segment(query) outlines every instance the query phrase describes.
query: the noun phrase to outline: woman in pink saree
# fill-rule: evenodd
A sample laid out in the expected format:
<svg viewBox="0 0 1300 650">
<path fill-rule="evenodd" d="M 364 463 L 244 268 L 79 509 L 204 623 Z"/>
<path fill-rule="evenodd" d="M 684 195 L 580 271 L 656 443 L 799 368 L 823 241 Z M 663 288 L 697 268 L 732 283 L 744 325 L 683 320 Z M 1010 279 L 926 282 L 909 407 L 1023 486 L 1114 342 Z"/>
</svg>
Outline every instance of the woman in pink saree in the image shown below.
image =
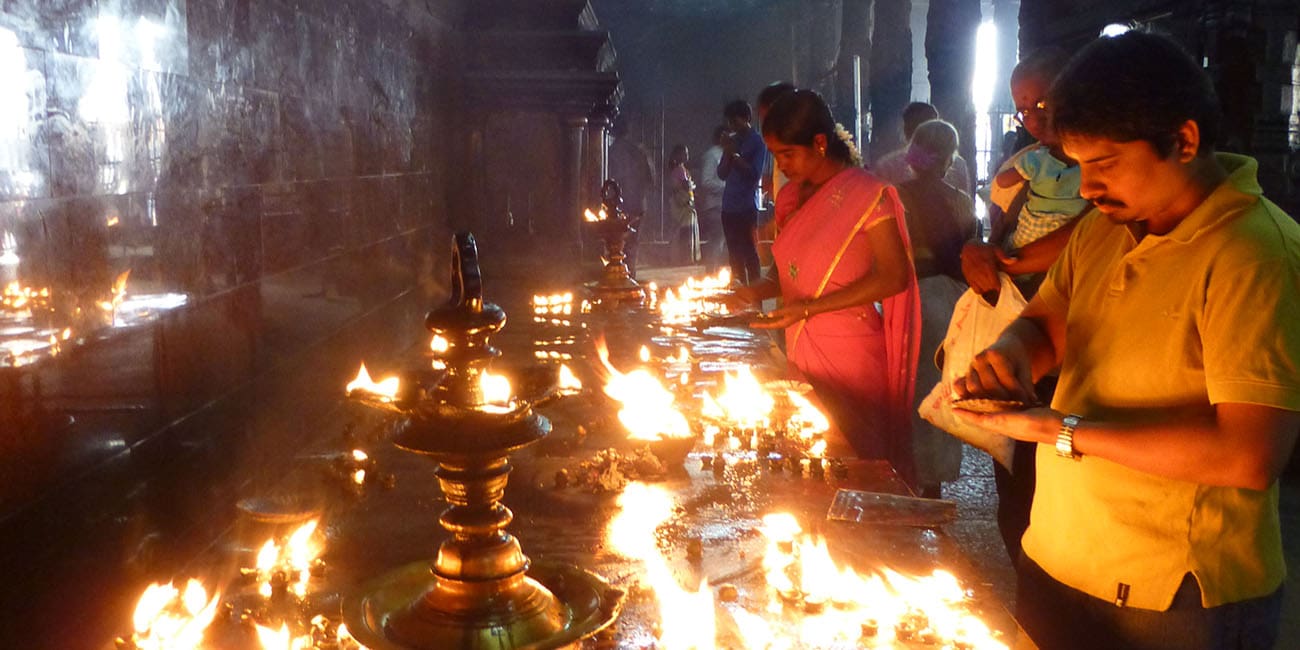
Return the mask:
<svg viewBox="0 0 1300 650">
<path fill-rule="evenodd" d="M 894 188 L 864 170 L 849 140 L 836 125 L 826 104 L 814 91 L 800 90 L 786 94 L 773 105 L 762 125 L 766 143 L 789 180 L 777 197 L 775 211 L 777 233 L 773 249 L 775 264 L 765 280 L 736 291 L 738 300 L 753 302 L 780 295 L 783 305 L 753 327 L 785 330 L 786 351 L 793 374 L 811 383 L 828 415 L 861 457 L 887 459 L 908 485 L 915 485 L 910 414 L 919 346 L 920 305 L 903 210 Z"/>
</svg>

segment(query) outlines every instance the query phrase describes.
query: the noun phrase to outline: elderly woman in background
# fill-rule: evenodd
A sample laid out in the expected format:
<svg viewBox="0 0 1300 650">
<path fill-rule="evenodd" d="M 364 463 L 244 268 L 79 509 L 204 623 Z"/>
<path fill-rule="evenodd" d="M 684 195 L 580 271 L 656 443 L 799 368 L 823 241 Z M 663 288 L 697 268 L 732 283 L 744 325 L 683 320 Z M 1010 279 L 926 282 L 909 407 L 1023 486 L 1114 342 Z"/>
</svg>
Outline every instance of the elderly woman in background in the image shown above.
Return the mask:
<svg viewBox="0 0 1300 650">
<path fill-rule="evenodd" d="M 757 328 L 784 329 L 791 373 L 809 382 L 835 425 L 860 457 L 888 459 L 904 480 L 915 486 L 910 414 L 919 341 L 919 305 L 903 210 L 894 189 L 862 168 L 861 161 L 847 133 L 836 124 L 824 100 L 815 92 L 797 89 L 784 95 L 772 105 L 762 125 L 765 142 L 788 179 L 777 194 L 774 217 L 777 229 L 773 247 L 774 265 L 766 279 L 737 291 L 737 300 L 750 302 L 780 296 L 784 305 L 753 325 Z"/>
<path fill-rule="evenodd" d="M 966 289 L 961 266 L 961 251 L 964 243 L 975 236 L 977 225 L 972 197 L 946 182 L 945 177 L 954 161 L 958 145 L 958 133 L 952 125 L 942 120 L 931 120 L 920 125 L 913 134 L 904 158 L 916 176 L 898 185 L 897 190 L 904 209 L 921 297 L 921 359 L 918 366 L 914 408 L 942 378 L 933 355 L 942 344 L 957 301 Z M 957 479 L 963 454 L 961 441 L 920 418 L 913 407 L 912 412 L 915 459 L 918 481 L 924 496 L 940 497 L 941 483 Z"/>
</svg>

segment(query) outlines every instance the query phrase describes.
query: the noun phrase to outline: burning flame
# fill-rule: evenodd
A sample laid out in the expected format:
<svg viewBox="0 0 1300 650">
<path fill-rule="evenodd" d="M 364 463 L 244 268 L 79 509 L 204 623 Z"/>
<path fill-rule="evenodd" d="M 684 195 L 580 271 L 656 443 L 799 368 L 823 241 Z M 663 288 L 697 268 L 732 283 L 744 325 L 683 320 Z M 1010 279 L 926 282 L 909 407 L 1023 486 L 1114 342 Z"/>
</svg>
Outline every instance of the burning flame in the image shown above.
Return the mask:
<svg viewBox="0 0 1300 650">
<path fill-rule="evenodd" d="M 310 635 L 294 637 L 292 636 L 287 624 L 283 624 L 279 630 L 272 630 L 260 625 L 256 626 L 257 636 L 262 647 L 266 650 L 311 650 L 314 646 L 313 641 Z"/>
<path fill-rule="evenodd" d="M 202 646 L 204 632 L 215 616 L 219 599 L 217 593 L 209 600 L 205 589 L 196 579 L 189 579 L 183 593 L 172 584 L 152 584 L 144 592 L 138 602 L 133 615 L 134 634 L 133 639 L 134 645 L 143 650 L 196 650 Z"/>
<path fill-rule="evenodd" d="M 764 428 L 769 425 L 771 414 L 775 404 L 774 399 L 763 388 L 748 366 L 741 367 L 735 374 L 728 372 L 724 374 L 724 389 L 716 401 L 716 408 L 723 412 L 726 420 L 741 428 Z M 706 401 L 706 413 L 714 414 L 714 406 L 708 406 Z"/>
<path fill-rule="evenodd" d="M 795 409 L 795 413 L 789 418 L 788 429 L 797 431 L 802 438 L 809 438 L 816 434 L 825 433 L 830 427 L 829 421 L 824 414 L 802 395 L 792 390 L 786 390 L 786 396 Z"/>
<path fill-rule="evenodd" d="M 259 593 L 265 597 L 270 597 L 273 591 L 271 583 L 272 575 L 278 571 L 283 571 L 290 579 L 289 591 L 299 597 L 305 596 L 311 576 L 311 567 L 323 551 L 322 546 L 313 536 L 318 526 L 318 520 L 311 520 L 301 526 L 291 534 L 283 547 L 277 544 L 274 539 L 267 540 L 258 552 L 256 563 L 256 575 L 259 585 Z"/>
<path fill-rule="evenodd" d="M 479 383 L 485 402 L 490 405 L 504 407 L 512 406 L 512 387 L 507 377 L 485 371 L 480 374 Z"/>
<path fill-rule="evenodd" d="M 12 281 L 5 286 L 1 303 L 6 310 L 15 311 L 22 310 L 32 307 L 43 307 L 48 304 L 50 296 L 49 288 L 36 289 L 31 287 L 24 287 L 17 281 Z"/>
<path fill-rule="evenodd" d="M 436 354 L 441 354 L 447 352 L 450 347 L 449 341 L 440 335 L 435 334 L 430 341 L 430 350 Z"/>
<path fill-rule="evenodd" d="M 110 290 L 111 296 L 110 300 L 100 301 L 97 304 L 103 311 L 111 313 L 120 305 L 125 298 L 126 294 L 125 288 L 130 274 L 130 269 L 118 275 L 113 284 Z"/>
<path fill-rule="evenodd" d="M 654 591 L 659 605 L 662 632 L 656 648 L 710 650 L 716 647 L 716 629 L 713 593 L 705 579 L 695 591 L 682 588 L 667 561 L 657 548 L 655 530 L 673 515 L 673 501 L 663 487 L 631 482 L 617 500 L 620 510 L 610 522 L 609 539 L 614 550 L 625 557 L 643 562 L 645 566 L 645 583 Z"/>
<path fill-rule="evenodd" d="M 763 560 L 768 586 L 777 594 L 775 615 L 790 604 L 801 605 L 805 614 L 798 626 L 799 643 L 812 647 L 836 647 L 855 644 L 869 626 L 873 630 L 871 643 L 887 646 L 895 642 L 923 642 L 942 647 L 969 648 L 973 650 L 1006 650 L 1007 646 L 998 639 L 985 623 L 969 613 L 964 606 L 966 595 L 956 578 L 947 571 L 937 570 L 928 576 L 910 577 L 889 569 L 883 569 L 877 574 L 862 577 L 849 567 L 837 568 L 823 538 L 802 535 L 797 521 L 787 513 L 776 513 L 765 516 L 760 530 L 768 540 Z"/>
<path fill-rule="evenodd" d="M 605 221 L 608 217 L 606 210 L 602 207 L 597 213 L 593 213 L 589 208 L 584 210 L 584 220 L 587 222 L 594 222 Z"/>
<path fill-rule="evenodd" d="M 640 368 L 626 374 L 620 372 L 608 361 L 608 349 L 602 339 L 597 344 L 597 353 L 602 365 L 610 375 L 603 390 L 607 395 L 622 404 L 619 419 L 634 440 L 656 440 L 660 438 L 686 438 L 692 435 L 689 425 L 685 417 L 674 405 L 674 397 L 648 369 Z"/>
<path fill-rule="evenodd" d="M 399 389 L 399 379 L 395 376 L 390 376 L 377 383 L 372 380 L 363 362 L 355 379 L 346 385 L 346 391 L 349 395 L 357 391 L 374 395 L 385 401 L 393 401 Z"/>
<path fill-rule="evenodd" d="M 721 314 L 728 313 L 727 307 L 718 301 L 718 297 L 730 288 L 731 278 L 730 268 L 723 267 L 716 276 L 707 276 L 700 279 L 691 277 L 675 289 L 667 289 L 662 299 L 658 301 L 658 309 L 664 322 L 670 324 L 688 324 L 697 316 L 710 312 Z"/>
<path fill-rule="evenodd" d="M 311 622 L 311 633 L 294 636 L 287 624 L 282 624 L 280 629 L 276 630 L 259 625 L 255 626 L 260 645 L 263 650 L 313 650 L 317 648 L 337 648 L 337 650 L 368 650 L 353 637 L 344 623 L 339 623 L 332 644 L 328 638 L 328 620 L 318 614 Z"/>
<path fill-rule="evenodd" d="M 576 393 L 581 391 L 583 387 L 582 383 L 579 379 L 566 364 L 562 364 L 559 369 L 558 382 L 558 388 L 561 392 L 568 393 Z"/>
</svg>

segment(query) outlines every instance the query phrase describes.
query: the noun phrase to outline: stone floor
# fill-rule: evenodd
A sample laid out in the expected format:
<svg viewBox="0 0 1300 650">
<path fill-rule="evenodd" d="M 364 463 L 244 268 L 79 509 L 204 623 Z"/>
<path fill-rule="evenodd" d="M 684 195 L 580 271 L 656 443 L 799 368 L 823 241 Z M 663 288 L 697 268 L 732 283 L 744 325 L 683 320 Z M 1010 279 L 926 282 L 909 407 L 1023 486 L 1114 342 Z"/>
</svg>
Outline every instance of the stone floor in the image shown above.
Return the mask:
<svg viewBox="0 0 1300 650">
<path fill-rule="evenodd" d="M 980 573 L 983 580 L 1014 612 L 1015 590 L 1015 575 L 997 529 L 995 514 L 997 500 L 993 476 L 992 461 L 987 454 L 966 446 L 959 480 L 944 485 L 943 497 L 958 503 L 958 520 L 948 526 L 948 532 L 956 538 Z M 1275 647 L 1279 650 L 1300 648 L 1300 476 L 1290 475 L 1282 479 L 1280 500 L 1284 550 L 1290 573 L 1285 585 L 1283 611 L 1279 640 Z"/>
</svg>

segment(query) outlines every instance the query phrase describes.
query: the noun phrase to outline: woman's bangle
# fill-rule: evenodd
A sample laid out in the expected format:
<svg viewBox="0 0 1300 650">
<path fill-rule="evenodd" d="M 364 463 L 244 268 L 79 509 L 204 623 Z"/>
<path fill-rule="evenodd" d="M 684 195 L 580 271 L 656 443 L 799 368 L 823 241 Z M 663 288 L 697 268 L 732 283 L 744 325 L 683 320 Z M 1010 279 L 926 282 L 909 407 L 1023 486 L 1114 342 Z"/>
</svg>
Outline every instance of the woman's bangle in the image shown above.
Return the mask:
<svg viewBox="0 0 1300 650">
<path fill-rule="evenodd" d="M 803 310 L 802 314 L 802 318 L 805 320 L 809 319 L 811 315 L 810 310 L 810 304 L 812 303 L 806 301 L 802 303 Z"/>
</svg>

